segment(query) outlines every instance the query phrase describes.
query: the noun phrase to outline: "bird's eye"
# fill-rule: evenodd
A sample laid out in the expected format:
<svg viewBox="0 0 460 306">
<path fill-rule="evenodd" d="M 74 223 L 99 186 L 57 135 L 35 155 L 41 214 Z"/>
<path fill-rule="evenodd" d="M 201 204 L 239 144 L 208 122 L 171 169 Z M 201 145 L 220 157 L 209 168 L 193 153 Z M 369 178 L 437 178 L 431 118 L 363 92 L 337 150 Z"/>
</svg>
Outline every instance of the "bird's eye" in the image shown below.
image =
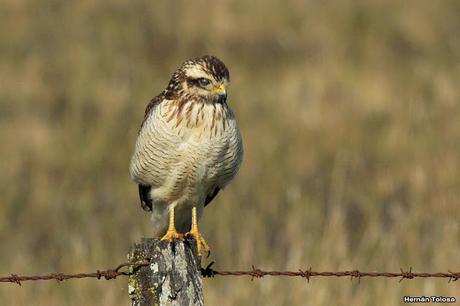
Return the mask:
<svg viewBox="0 0 460 306">
<path fill-rule="evenodd" d="M 199 84 L 204 87 L 204 86 L 208 86 L 211 82 L 209 79 L 203 78 L 199 78 L 198 81 Z"/>
</svg>

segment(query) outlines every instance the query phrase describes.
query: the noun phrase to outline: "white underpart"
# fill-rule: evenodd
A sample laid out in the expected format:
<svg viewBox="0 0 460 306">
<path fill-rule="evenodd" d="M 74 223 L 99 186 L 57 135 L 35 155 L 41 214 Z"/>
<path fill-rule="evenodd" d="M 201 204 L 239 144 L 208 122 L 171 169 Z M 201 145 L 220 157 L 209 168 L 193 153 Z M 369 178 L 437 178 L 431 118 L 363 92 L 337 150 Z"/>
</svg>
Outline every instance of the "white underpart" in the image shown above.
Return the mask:
<svg viewBox="0 0 460 306">
<path fill-rule="evenodd" d="M 226 104 L 196 103 L 187 102 L 182 108 L 181 114 L 170 116 L 178 106 L 171 101 L 163 101 L 152 110 L 141 130 L 135 145 L 135 150 L 130 165 L 130 174 L 135 181 L 142 184 L 152 186 L 150 195 L 153 200 L 152 218 L 155 236 L 162 236 L 167 229 L 169 208 L 175 207 L 175 223 L 179 232 L 185 232 L 189 230 L 191 222 L 191 208 L 196 205 L 199 218 L 202 214 L 206 196 L 217 187 L 222 189 L 236 174 L 242 159 L 243 151 L 241 137 L 233 114 Z M 185 112 L 192 106 L 188 118 Z M 216 118 L 213 123 L 212 117 Z"/>
</svg>

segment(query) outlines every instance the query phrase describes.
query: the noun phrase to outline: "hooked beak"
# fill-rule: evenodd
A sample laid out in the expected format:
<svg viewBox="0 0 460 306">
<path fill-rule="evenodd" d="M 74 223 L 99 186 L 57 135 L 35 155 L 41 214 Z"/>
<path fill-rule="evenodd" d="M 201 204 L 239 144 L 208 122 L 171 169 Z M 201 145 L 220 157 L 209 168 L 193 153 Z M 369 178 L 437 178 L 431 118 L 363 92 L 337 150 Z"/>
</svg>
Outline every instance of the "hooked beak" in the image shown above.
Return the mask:
<svg viewBox="0 0 460 306">
<path fill-rule="evenodd" d="M 225 86 L 226 85 L 222 82 L 219 86 L 215 88 L 214 92 L 218 95 L 218 102 L 221 103 L 222 103 L 226 102 L 227 94 Z"/>
</svg>

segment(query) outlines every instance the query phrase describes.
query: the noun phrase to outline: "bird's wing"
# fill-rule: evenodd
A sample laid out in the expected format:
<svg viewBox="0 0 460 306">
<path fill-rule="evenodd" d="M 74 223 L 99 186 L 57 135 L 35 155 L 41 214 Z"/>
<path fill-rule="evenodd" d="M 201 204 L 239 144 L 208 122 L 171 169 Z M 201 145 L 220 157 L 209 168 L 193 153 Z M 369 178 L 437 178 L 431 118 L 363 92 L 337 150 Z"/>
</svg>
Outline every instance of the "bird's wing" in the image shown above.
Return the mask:
<svg viewBox="0 0 460 306">
<path fill-rule="evenodd" d="M 220 189 L 221 188 L 217 187 L 215 188 L 214 188 L 212 192 L 211 192 L 207 195 L 205 201 L 205 205 L 203 206 L 206 206 L 216 197 L 220 190 Z"/>
<path fill-rule="evenodd" d="M 160 103 L 164 98 L 164 93 L 160 94 L 151 99 L 151 100 L 146 107 L 144 115 L 144 119 L 143 120 L 140 129 L 143 127 L 147 119 L 154 107 Z"/>
<path fill-rule="evenodd" d="M 138 186 L 139 192 L 139 196 L 141 204 L 141 207 L 146 211 L 152 211 L 153 203 L 152 199 L 149 197 L 149 193 L 151 189 L 151 186 L 140 184 Z M 163 99 L 163 94 L 160 94 L 155 97 L 150 101 L 146 107 L 143 120 L 139 130 L 140 133 L 140 131 L 144 125 L 147 119 L 154 107 L 160 103 Z"/>
</svg>

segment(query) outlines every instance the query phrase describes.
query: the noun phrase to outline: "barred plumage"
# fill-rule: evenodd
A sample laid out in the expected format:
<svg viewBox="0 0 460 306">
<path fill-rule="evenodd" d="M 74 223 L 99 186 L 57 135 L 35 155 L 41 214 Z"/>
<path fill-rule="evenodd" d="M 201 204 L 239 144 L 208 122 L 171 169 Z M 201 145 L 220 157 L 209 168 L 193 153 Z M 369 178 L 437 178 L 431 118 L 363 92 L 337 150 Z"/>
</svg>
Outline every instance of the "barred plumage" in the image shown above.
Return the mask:
<svg viewBox="0 0 460 306">
<path fill-rule="evenodd" d="M 192 207 L 196 207 L 199 218 L 203 209 L 236 174 L 242 160 L 243 152 L 242 141 L 235 117 L 226 101 L 226 87 L 229 82 L 229 71 L 220 60 L 212 56 L 203 57 L 186 61 L 173 75 L 166 89 L 149 103 L 146 109 L 144 120 L 138 135 L 130 165 L 130 173 L 133 180 L 139 184 L 141 203 L 145 209 L 151 208 L 155 236 L 164 235 L 168 227 L 168 212 L 175 207 L 175 223 L 179 232 L 185 232 L 192 224 Z"/>
</svg>

